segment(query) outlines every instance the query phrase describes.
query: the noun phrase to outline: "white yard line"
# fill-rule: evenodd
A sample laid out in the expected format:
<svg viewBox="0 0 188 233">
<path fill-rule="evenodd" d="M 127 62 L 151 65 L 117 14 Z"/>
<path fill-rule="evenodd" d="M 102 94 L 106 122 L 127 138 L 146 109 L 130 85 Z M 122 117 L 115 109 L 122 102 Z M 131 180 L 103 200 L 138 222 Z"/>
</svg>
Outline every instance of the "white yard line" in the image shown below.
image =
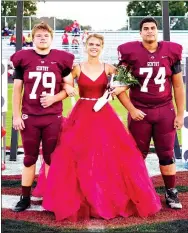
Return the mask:
<svg viewBox="0 0 188 233">
<path fill-rule="evenodd" d="M 1 200 L 1 207 L 7 209 L 12 209 L 17 203 L 20 199 L 20 196 L 14 195 L 2 195 Z M 27 209 L 27 211 L 45 211 L 45 209 L 40 205 L 31 205 L 30 208 Z M 31 200 L 36 201 L 41 200 L 41 198 L 38 198 L 32 197 Z"/>
<path fill-rule="evenodd" d="M 18 175 L 22 174 L 23 166 L 23 162 L 24 154 L 21 154 L 17 155 L 17 161 L 9 161 L 10 155 L 6 155 L 6 164 L 5 162 L 6 169 L 2 171 L 2 175 Z M 41 162 L 40 155 L 39 157 L 36 164 L 36 173 L 37 175 L 41 166 Z M 22 150 L 20 149 L 19 149 L 20 151 Z"/>
</svg>

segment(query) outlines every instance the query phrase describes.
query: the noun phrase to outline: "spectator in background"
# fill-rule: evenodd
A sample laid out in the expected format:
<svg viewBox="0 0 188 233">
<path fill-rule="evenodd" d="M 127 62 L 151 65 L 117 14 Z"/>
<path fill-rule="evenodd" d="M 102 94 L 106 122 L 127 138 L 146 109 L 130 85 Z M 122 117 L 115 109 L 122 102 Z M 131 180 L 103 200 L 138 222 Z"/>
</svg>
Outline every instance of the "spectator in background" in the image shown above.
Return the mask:
<svg viewBox="0 0 188 233">
<path fill-rule="evenodd" d="M 14 24 L 13 30 L 13 34 L 16 34 L 16 24 Z"/>
<path fill-rule="evenodd" d="M 10 46 L 13 46 L 11 45 L 16 46 L 16 37 L 13 33 L 10 38 Z"/>
<path fill-rule="evenodd" d="M 22 44 L 24 48 L 26 46 L 26 42 L 25 37 L 26 36 L 22 35 Z"/>
<path fill-rule="evenodd" d="M 31 34 L 29 32 L 25 39 L 26 48 L 27 47 L 33 47 L 33 43 Z"/>
<path fill-rule="evenodd" d="M 78 22 L 76 21 L 78 20 L 74 20 L 74 23 L 72 25 L 72 32 L 74 36 L 77 35 L 81 34 L 80 33 L 80 26 Z"/>
<path fill-rule="evenodd" d="M 77 36 L 74 36 L 72 42 L 72 46 L 73 50 L 77 51 L 77 50 L 79 46 L 79 42 L 77 38 L 75 37 Z"/>
<path fill-rule="evenodd" d="M 13 75 L 14 71 L 13 64 L 11 64 L 10 60 L 8 63 L 8 82 L 11 83 L 13 82 Z"/>
<path fill-rule="evenodd" d="M 72 32 L 72 26 L 70 25 L 68 26 L 66 26 L 65 29 L 66 32 Z"/>
<path fill-rule="evenodd" d="M 10 47 L 12 45 L 16 46 L 16 37 L 14 33 L 12 36 L 11 34 L 10 41 Z M 25 36 L 23 34 L 22 36 L 22 45 L 23 47 L 26 46 Z"/>
<path fill-rule="evenodd" d="M 82 37 L 82 41 L 84 46 L 85 46 L 87 38 L 89 35 L 88 31 L 86 30 L 84 30 Z"/>
<path fill-rule="evenodd" d="M 62 44 L 63 48 L 65 48 L 66 51 L 68 48 L 69 42 L 68 35 L 66 31 L 64 31 L 64 34 L 62 36 Z"/>
<path fill-rule="evenodd" d="M 8 26 L 5 26 L 2 31 L 2 36 L 9 36 L 9 30 Z"/>
</svg>

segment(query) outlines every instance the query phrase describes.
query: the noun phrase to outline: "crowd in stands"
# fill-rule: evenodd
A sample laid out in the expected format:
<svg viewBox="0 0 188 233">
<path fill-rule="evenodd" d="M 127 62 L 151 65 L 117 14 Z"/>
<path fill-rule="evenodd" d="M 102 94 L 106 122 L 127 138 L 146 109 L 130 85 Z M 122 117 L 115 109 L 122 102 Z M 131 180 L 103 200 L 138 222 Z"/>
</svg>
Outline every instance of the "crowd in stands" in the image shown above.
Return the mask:
<svg viewBox="0 0 188 233">
<path fill-rule="evenodd" d="M 69 45 L 71 45 L 73 51 L 77 52 L 81 41 L 84 46 L 85 46 L 86 40 L 89 34 L 87 30 L 84 30 L 81 36 L 80 34 L 81 30 L 80 25 L 77 20 L 74 20 L 74 21 L 71 25 L 67 26 L 64 28 L 64 32 L 62 36 L 62 43 L 63 49 L 68 50 L 69 50 Z M 12 46 L 16 46 L 16 26 L 15 24 L 13 30 L 10 30 L 7 24 L 6 25 L 2 30 L 2 36 L 8 36 L 10 37 L 9 41 L 10 39 L 9 45 Z M 23 34 L 22 39 L 23 47 L 33 47 L 33 43 L 31 34 L 29 32 L 27 36 L 24 36 Z M 69 34 L 67 33 L 72 33 L 71 39 L 70 37 L 69 39 Z"/>
<path fill-rule="evenodd" d="M 30 33 L 27 33 L 29 34 L 25 37 L 26 36 L 22 35 L 22 43 L 23 47 L 33 47 L 32 37 Z M 15 34 L 12 34 L 10 37 L 10 46 L 16 46 L 16 38 Z"/>
<path fill-rule="evenodd" d="M 70 25 L 65 27 L 64 32 L 62 36 L 62 45 L 65 50 L 68 50 L 69 48 L 70 43 L 74 52 L 77 52 L 79 47 L 80 42 L 78 38 L 79 35 L 80 37 L 80 24 L 76 21 L 78 20 L 74 20 L 73 24 Z M 83 33 L 80 38 L 82 42 L 82 43 L 85 47 L 86 40 L 89 35 L 88 31 L 86 30 L 84 30 Z M 72 39 L 70 39 L 68 33 L 72 33 Z"/>
<path fill-rule="evenodd" d="M 2 28 L 2 36 L 8 36 L 12 34 L 12 31 L 8 28 L 10 27 L 6 26 Z"/>
<path fill-rule="evenodd" d="M 75 36 L 78 35 L 79 37 L 80 33 L 80 29 L 81 31 L 80 26 L 80 24 L 76 21 L 78 20 L 74 20 L 74 22 L 72 24 L 65 27 L 65 31 L 70 33 L 71 31 L 73 36 L 74 34 Z"/>
</svg>

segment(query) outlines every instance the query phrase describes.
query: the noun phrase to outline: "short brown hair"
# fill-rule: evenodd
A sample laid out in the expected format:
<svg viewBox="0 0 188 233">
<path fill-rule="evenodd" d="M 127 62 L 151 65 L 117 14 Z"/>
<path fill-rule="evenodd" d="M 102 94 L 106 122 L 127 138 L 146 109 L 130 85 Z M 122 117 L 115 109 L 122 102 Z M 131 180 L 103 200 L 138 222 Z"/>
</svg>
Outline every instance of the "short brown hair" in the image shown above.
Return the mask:
<svg viewBox="0 0 188 233">
<path fill-rule="evenodd" d="M 142 31 L 143 24 L 146 23 L 152 23 L 150 22 L 155 23 L 156 27 L 158 27 L 158 23 L 153 17 L 149 16 L 145 17 L 141 20 L 139 27 L 140 27 L 140 31 Z"/>
<path fill-rule="evenodd" d="M 37 30 L 41 30 L 40 29 L 48 31 L 51 35 L 53 39 L 53 31 L 51 27 L 46 23 L 44 22 L 42 22 L 38 24 L 35 24 L 32 30 L 32 38 L 34 38 L 34 36 Z"/>
<path fill-rule="evenodd" d="M 99 34 L 97 34 L 93 33 L 95 34 L 91 34 L 87 37 L 86 42 L 87 45 L 89 39 L 94 37 L 95 38 L 99 39 L 101 42 L 102 47 L 104 44 L 104 36 Z"/>
</svg>

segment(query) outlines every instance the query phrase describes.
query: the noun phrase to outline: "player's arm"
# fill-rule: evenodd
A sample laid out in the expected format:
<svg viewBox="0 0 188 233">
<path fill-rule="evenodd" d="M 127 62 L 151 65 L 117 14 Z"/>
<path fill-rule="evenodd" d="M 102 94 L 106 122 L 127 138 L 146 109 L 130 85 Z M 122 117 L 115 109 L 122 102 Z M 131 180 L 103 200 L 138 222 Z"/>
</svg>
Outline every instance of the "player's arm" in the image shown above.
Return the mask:
<svg viewBox="0 0 188 233">
<path fill-rule="evenodd" d="M 72 75 L 73 77 L 73 73 L 75 73 L 74 69 L 74 67 L 72 71 L 69 64 L 69 67 L 65 68 L 62 73 L 63 80 L 62 81 L 62 89 L 59 93 L 54 96 L 55 103 L 56 102 L 63 100 L 67 97 L 68 97 L 66 90 L 66 88 L 65 88 L 67 84 L 67 87 L 71 86 L 72 88 L 74 85 L 74 81 Z"/>
<path fill-rule="evenodd" d="M 60 92 L 53 96 L 51 96 L 47 94 L 42 94 L 40 100 L 41 105 L 45 108 L 46 108 L 57 102 L 64 100 L 68 96 L 65 90 L 61 90 Z"/>
<path fill-rule="evenodd" d="M 62 90 L 58 93 L 53 96 L 51 96 L 46 94 L 42 94 L 40 99 L 41 105 L 45 108 L 46 108 L 57 102 L 62 101 L 66 98 L 68 97 L 68 95 L 66 91 L 65 91 L 63 87 L 63 83 L 62 84 Z M 69 80 L 70 78 L 71 72 L 70 74 L 71 70 L 68 66 L 67 68 L 65 68 L 62 72 L 62 74 L 63 82 L 66 80 Z"/>
<path fill-rule="evenodd" d="M 63 88 L 70 97 L 77 95 L 77 91 L 74 87 L 74 79 L 79 76 L 80 69 L 79 65 L 75 65 L 77 66 L 74 66 L 72 71 L 71 72 L 71 76 L 65 78 L 64 81 Z"/>
<path fill-rule="evenodd" d="M 62 90 L 60 92 L 53 96 L 46 95 L 42 95 L 40 101 L 41 101 L 41 105 L 45 108 L 50 106 L 55 103 L 63 100 L 68 96 L 65 90 L 64 91 L 62 86 Z M 62 76 L 65 80 L 65 77 L 69 76 L 69 75 L 71 71 L 74 58 L 74 55 L 72 54 L 68 54 L 64 52 L 62 53 L 63 52 L 59 53 L 59 54 L 62 59 L 62 55 L 64 58 L 62 62 L 62 68 L 63 68 L 62 72 Z M 66 60 L 65 58 L 66 56 Z"/>
<path fill-rule="evenodd" d="M 181 128 L 183 125 L 184 105 L 185 107 L 185 93 L 183 80 L 181 68 L 181 64 L 180 61 L 177 61 L 172 68 L 173 73 L 172 78 L 172 82 L 174 94 L 175 101 L 177 108 L 177 115 L 174 122 L 174 127 L 177 129 L 181 129 Z"/>
<path fill-rule="evenodd" d="M 135 108 L 127 94 L 125 90 L 124 92 L 121 92 L 117 97 L 122 105 L 128 110 L 133 120 L 139 121 L 144 119 L 142 118 L 144 118 L 146 114 L 140 110 L 136 108 Z"/>
<path fill-rule="evenodd" d="M 140 110 L 136 108 L 135 108 L 127 94 L 125 90 L 124 92 L 123 90 L 117 97 L 121 103 L 129 112 L 133 120 L 140 121 L 138 120 L 143 120 L 146 114 Z M 119 64 L 117 65 L 125 65 L 129 64 L 129 56 L 127 52 L 123 52 L 127 50 L 128 49 L 123 49 L 127 46 L 125 45 L 121 45 L 117 48 L 118 52 Z M 128 87 L 126 87 L 126 89 L 127 91 Z"/>
<path fill-rule="evenodd" d="M 64 82 L 71 83 L 72 86 L 71 70 L 68 66 L 67 68 L 64 69 L 62 73 L 63 81 L 62 85 L 62 89 L 58 94 L 54 95 L 54 102 L 58 102 L 63 100 L 68 97 L 67 92 L 64 90 L 63 85 Z"/>
<path fill-rule="evenodd" d="M 14 72 L 13 76 L 14 82 L 13 86 L 12 101 L 13 119 L 13 128 L 16 130 L 23 130 L 25 127 L 23 120 L 22 121 L 20 112 L 21 104 L 22 95 L 23 87 L 23 72 L 21 68 L 22 67 L 17 67 Z"/>
</svg>

